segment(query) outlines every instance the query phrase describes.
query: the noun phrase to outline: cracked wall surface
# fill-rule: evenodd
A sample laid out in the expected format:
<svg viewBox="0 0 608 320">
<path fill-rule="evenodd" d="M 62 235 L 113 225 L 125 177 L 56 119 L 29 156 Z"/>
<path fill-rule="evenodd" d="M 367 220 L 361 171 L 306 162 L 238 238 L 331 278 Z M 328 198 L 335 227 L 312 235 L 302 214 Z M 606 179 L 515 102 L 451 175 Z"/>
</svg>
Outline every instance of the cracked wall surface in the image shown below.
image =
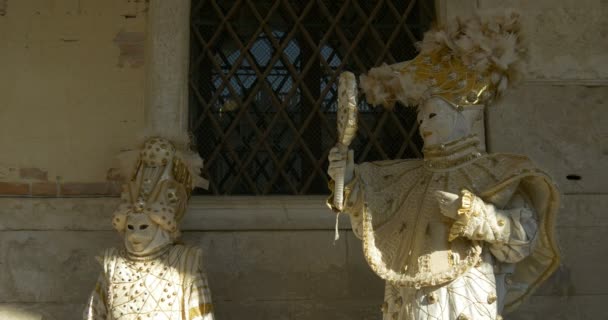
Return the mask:
<svg viewBox="0 0 608 320">
<path fill-rule="evenodd" d="M 96 182 L 105 181 L 107 170 L 114 166 L 113 156 L 123 149 L 132 147 L 135 133 L 143 128 L 143 37 L 145 30 L 145 3 L 141 1 L 116 0 L 102 1 L 83 0 L 39 1 L 0 0 L 0 12 L 5 8 L 5 14 L 0 16 L 0 147 L 2 151 L 0 167 L 37 168 L 47 172 L 48 180 L 54 182 Z M 135 18 L 124 18 L 125 13 Z"/>
</svg>

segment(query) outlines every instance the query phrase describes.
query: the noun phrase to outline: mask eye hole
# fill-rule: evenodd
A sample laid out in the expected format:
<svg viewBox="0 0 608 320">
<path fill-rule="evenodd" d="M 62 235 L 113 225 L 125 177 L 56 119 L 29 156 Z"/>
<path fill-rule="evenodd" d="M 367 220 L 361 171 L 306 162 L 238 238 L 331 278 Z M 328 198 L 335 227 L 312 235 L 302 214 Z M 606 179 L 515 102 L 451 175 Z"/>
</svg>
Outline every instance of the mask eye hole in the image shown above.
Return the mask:
<svg viewBox="0 0 608 320">
<path fill-rule="evenodd" d="M 128 225 L 128 229 L 130 230 L 134 230 L 134 226 L 132 225 Z"/>
<path fill-rule="evenodd" d="M 429 114 L 429 119 L 430 119 L 436 116 L 438 114 L 434 113 L 430 113 L 432 114 Z"/>
<path fill-rule="evenodd" d="M 148 225 L 142 225 L 138 228 L 141 230 L 144 230 L 148 228 Z"/>
</svg>

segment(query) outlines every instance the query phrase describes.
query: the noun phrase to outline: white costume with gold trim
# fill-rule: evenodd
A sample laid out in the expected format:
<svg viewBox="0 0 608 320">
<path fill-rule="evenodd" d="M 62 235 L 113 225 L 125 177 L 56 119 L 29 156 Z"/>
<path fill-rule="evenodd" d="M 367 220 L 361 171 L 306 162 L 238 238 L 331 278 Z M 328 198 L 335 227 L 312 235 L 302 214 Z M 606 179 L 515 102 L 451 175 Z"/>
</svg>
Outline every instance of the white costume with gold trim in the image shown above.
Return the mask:
<svg viewBox="0 0 608 320">
<path fill-rule="evenodd" d="M 559 255 L 553 233 L 559 195 L 550 178 L 538 169 L 524 156 L 501 154 L 485 154 L 479 150 L 479 138 L 458 133 L 450 143 L 424 148 L 424 160 L 399 160 L 364 163 L 355 167 L 353 180 L 344 188 L 344 212 L 349 213 L 354 231 L 362 240 L 365 257 L 372 270 L 386 281 L 385 301 L 382 307 L 385 320 L 417 320 L 430 319 L 453 320 L 493 320 L 514 309 L 544 281 L 559 265 Z M 408 105 L 424 105 L 433 98 L 439 98 L 455 116 L 451 129 L 455 133 L 456 122 L 465 123 L 465 112 L 470 115 L 490 104 L 518 78 L 526 52 L 520 33 L 519 14 L 507 11 L 499 16 L 475 16 L 465 20 L 456 19 L 446 26 L 427 32 L 421 44 L 421 53 L 412 60 L 373 68 L 359 79 L 368 103 L 391 108 L 398 102 Z M 446 194 L 459 200 L 453 209 Z M 438 114 L 429 114 L 422 124 Z"/>
<path fill-rule="evenodd" d="M 344 212 L 349 213 L 355 234 L 362 239 L 365 258 L 375 273 L 386 280 L 385 301 L 382 307 L 385 320 L 404 319 L 412 320 L 433 319 L 497 319 L 504 308 L 512 309 L 554 271 L 558 263 L 558 255 L 553 236 L 553 222 L 558 204 L 558 194 L 550 179 L 523 156 L 501 154 L 487 155 L 478 150 L 478 137 L 472 136 L 432 150 L 425 150 L 425 160 L 399 160 L 364 163 L 355 167 L 355 179 L 347 186 Z M 467 189 L 468 203 L 463 202 L 462 215 L 456 220 L 445 217 L 441 212 L 434 194 L 437 190 L 460 194 L 462 189 Z"/>
<path fill-rule="evenodd" d="M 157 253 L 144 259 L 130 256 L 125 250 L 110 249 L 106 250 L 103 260 L 104 271 L 97 281 L 96 288 L 89 301 L 87 308 L 87 319 L 94 320 L 109 319 L 124 320 L 151 319 L 213 320 L 211 297 L 206 277 L 202 268 L 202 253 L 200 249 L 188 247 L 181 245 L 170 245 Z"/>
<path fill-rule="evenodd" d="M 113 214 L 112 225 L 117 231 L 125 236 L 125 247 L 118 249 L 112 248 L 105 251 L 102 261 L 103 270 L 90 297 L 84 313 L 84 320 L 214 320 L 210 291 L 203 268 L 202 250 L 177 244 L 180 233 L 178 226 L 185 213 L 189 196 L 195 184 L 202 160 L 188 150 L 178 150 L 171 141 L 158 137 L 147 140 L 138 154 L 135 169 L 129 182 L 123 185 L 122 202 Z M 153 230 L 148 236 L 149 244 L 142 250 L 136 251 L 127 236 L 131 232 L 146 230 Z M 128 219 L 145 218 L 143 225 L 133 225 Z"/>
</svg>

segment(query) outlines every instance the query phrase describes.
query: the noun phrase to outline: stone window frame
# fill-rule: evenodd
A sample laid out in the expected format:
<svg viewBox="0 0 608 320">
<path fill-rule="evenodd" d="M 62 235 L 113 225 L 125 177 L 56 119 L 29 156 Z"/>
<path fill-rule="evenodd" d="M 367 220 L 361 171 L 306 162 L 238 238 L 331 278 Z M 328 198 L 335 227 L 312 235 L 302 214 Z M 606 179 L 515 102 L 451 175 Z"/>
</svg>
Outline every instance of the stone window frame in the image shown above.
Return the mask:
<svg viewBox="0 0 608 320">
<path fill-rule="evenodd" d="M 190 26 L 190 0 L 149 0 L 145 49 L 146 53 L 146 70 L 144 108 L 146 127 L 167 136 L 179 136 L 188 132 L 188 77 Z M 299 227 L 333 229 L 333 215 L 327 215 L 330 211 L 325 206 L 325 196 L 287 196 L 281 195 L 259 196 L 227 196 L 199 195 L 193 197 L 190 207 L 193 216 L 205 212 L 204 216 L 213 216 L 217 213 L 221 225 L 207 227 L 215 230 L 224 228 L 228 229 L 245 227 L 249 229 L 256 229 L 257 221 L 272 221 L 273 225 L 294 228 L 294 222 L 300 221 Z M 470 14 L 478 7 L 477 0 L 435 0 L 438 20 L 442 23 L 454 16 Z M 242 218 L 244 212 L 255 217 L 255 222 L 235 225 L 228 221 L 235 221 Z M 477 123 L 475 130 L 484 140 L 485 134 L 484 119 Z M 268 228 L 264 222 L 259 228 Z M 341 227 L 347 227 L 342 220 Z"/>
</svg>

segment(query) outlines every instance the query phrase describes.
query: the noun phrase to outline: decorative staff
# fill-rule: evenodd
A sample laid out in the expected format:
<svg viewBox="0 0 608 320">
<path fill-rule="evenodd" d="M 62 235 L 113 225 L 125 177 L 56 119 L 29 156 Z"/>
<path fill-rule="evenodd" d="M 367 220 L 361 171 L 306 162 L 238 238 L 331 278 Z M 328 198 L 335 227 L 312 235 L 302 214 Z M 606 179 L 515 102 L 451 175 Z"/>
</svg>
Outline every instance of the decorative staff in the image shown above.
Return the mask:
<svg viewBox="0 0 608 320">
<path fill-rule="evenodd" d="M 346 160 L 349 153 L 348 148 L 355 136 L 358 127 L 357 122 L 357 85 L 355 75 L 351 72 L 346 71 L 340 74 L 338 89 L 338 105 L 337 120 L 338 140 L 336 146 L 343 156 Z M 344 166 L 337 174 L 335 178 L 335 190 L 334 205 L 341 211 L 344 206 L 343 199 L 345 168 Z"/>
</svg>

